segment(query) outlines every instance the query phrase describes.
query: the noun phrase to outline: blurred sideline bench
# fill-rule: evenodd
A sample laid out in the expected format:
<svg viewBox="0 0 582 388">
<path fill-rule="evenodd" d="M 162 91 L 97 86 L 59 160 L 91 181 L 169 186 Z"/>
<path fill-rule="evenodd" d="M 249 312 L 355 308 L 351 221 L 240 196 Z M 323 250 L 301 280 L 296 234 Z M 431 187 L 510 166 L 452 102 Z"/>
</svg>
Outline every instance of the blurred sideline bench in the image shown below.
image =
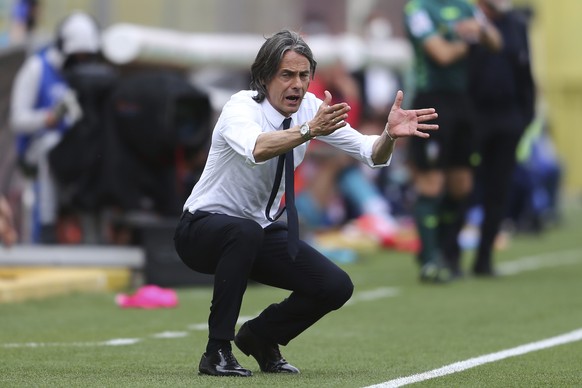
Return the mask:
<svg viewBox="0 0 582 388">
<path fill-rule="evenodd" d="M 67 294 L 75 292 L 92 292 L 122 290 L 141 283 L 141 272 L 145 264 L 145 251 L 138 247 L 74 246 L 20 245 L 8 249 L 0 247 L 0 303 L 21 301 L 29 299 L 41 299 L 51 296 Z"/>
<path fill-rule="evenodd" d="M 214 276 L 198 273 L 190 269 L 180 260 L 173 246 L 173 235 L 175 228 L 175 219 L 154 218 L 139 216 L 125 217 L 123 222 L 134 230 L 137 245 L 125 246 L 87 245 L 17 245 L 9 249 L 0 246 L 0 303 L 42 298 L 50 296 L 80 291 L 108 291 L 132 288 L 145 284 L 154 284 L 164 287 L 212 285 Z"/>
</svg>

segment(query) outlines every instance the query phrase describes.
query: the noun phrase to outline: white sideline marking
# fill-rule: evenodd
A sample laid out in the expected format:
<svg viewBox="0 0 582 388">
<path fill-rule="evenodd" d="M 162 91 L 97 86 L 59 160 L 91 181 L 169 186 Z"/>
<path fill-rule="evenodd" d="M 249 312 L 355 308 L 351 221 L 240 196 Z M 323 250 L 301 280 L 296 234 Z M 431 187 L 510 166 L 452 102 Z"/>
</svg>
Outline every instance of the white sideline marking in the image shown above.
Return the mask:
<svg viewBox="0 0 582 388">
<path fill-rule="evenodd" d="M 1 345 L 4 348 L 30 348 L 53 347 L 81 347 L 104 346 L 119 346 L 134 345 L 142 340 L 138 338 L 121 338 L 119 339 L 114 339 L 105 341 L 97 342 L 75 342 L 53 343 L 39 343 L 35 342 L 21 343 L 10 343 Z"/>
<path fill-rule="evenodd" d="M 578 249 L 576 250 L 571 250 L 558 252 L 551 254 L 548 253 L 539 255 L 523 257 L 515 260 L 498 264 L 498 269 L 501 275 L 514 275 L 522 272 L 533 271 L 544 268 L 548 268 L 581 263 L 582 261 L 582 250 Z"/>
<path fill-rule="evenodd" d="M 165 339 L 172 338 L 182 338 L 188 336 L 189 332 L 175 331 L 166 331 L 152 335 L 153 338 Z"/>
<path fill-rule="evenodd" d="M 206 323 L 196 323 L 188 326 L 188 329 L 195 331 L 204 331 L 208 330 L 208 324 Z M 243 323 L 256 317 L 258 314 L 254 316 L 240 316 L 237 320 L 237 324 L 241 325 Z"/>
<path fill-rule="evenodd" d="M 139 338 L 122 338 L 118 339 L 113 339 L 105 341 L 85 342 L 39 343 L 35 342 L 21 343 L 12 343 L 0 344 L 0 348 L 30 348 L 53 347 L 79 347 L 102 346 L 117 346 L 134 345 L 143 340 Z M 367 301 L 398 295 L 398 289 L 385 287 L 372 290 L 355 293 L 350 302 L 354 303 L 362 301 Z M 166 331 L 151 335 L 151 338 L 160 339 L 166 339 L 183 338 L 189 335 L 189 332 L 175 331 Z M 192 331 L 205 331 L 209 329 L 207 323 L 195 323 L 186 327 Z M 237 323 L 241 324 L 255 317 L 256 316 L 239 316 Z"/>
<path fill-rule="evenodd" d="M 539 341 L 496 352 L 447 365 L 430 371 L 409 376 L 395 379 L 378 384 L 366 387 L 364 388 L 390 388 L 399 387 L 459 372 L 485 364 L 501 360 L 506 358 L 513 357 L 544 349 L 582 340 L 582 328 L 574 331 L 554 337 Z"/>
<path fill-rule="evenodd" d="M 353 295 L 352 298 L 345 303 L 345 306 L 352 305 L 359 302 L 364 301 L 370 301 L 389 297 L 393 297 L 397 296 L 400 292 L 398 288 L 388 287 L 382 287 L 373 290 L 365 291 L 358 292 Z"/>
</svg>

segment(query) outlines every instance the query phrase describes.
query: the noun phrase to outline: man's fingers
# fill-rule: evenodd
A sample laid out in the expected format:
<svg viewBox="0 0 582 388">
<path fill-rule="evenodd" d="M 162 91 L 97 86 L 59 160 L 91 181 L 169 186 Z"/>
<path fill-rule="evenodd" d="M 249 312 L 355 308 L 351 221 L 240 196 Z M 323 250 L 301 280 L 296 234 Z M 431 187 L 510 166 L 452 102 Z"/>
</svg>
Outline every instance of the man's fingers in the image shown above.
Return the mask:
<svg viewBox="0 0 582 388">
<path fill-rule="evenodd" d="M 329 106 L 332 100 L 332 96 L 330 92 L 327 90 L 324 91 L 325 97 L 323 103 L 325 106 Z"/>
<path fill-rule="evenodd" d="M 437 111 L 433 108 L 426 108 L 422 109 L 419 109 L 415 110 L 416 116 L 418 117 L 420 116 L 432 114 L 436 112 Z"/>
<path fill-rule="evenodd" d="M 418 124 L 417 127 L 418 129 L 425 130 L 438 130 L 439 128 L 440 127 L 436 124 Z"/>
<path fill-rule="evenodd" d="M 420 116 L 417 119 L 418 122 L 423 122 L 430 121 L 434 120 L 438 118 L 438 114 L 436 113 Z"/>
<path fill-rule="evenodd" d="M 396 95 L 395 100 L 393 105 L 392 110 L 400 109 L 403 99 L 403 92 L 400 90 L 399 89 Z"/>
</svg>

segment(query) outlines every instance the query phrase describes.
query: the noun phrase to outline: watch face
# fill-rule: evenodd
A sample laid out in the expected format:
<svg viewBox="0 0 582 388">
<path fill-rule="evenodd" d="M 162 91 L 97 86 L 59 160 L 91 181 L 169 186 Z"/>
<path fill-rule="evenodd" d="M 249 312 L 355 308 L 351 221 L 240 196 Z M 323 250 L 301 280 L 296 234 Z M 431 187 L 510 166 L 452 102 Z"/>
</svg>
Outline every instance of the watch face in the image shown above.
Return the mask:
<svg viewBox="0 0 582 388">
<path fill-rule="evenodd" d="M 302 136 L 305 136 L 309 134 L 309 127 L 305 124 L 303 124 L 300 128 L 300 132 Z"/>
</svg>

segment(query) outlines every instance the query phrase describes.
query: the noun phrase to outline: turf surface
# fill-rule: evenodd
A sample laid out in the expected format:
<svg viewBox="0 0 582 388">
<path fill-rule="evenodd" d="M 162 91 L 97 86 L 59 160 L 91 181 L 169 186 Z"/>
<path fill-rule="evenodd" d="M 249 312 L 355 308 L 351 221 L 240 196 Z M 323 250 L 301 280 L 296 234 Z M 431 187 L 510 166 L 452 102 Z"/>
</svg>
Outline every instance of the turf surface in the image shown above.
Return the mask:
<svg viewBox="0 0 582 388">
<path fill-rule="evenodd" d="M 254 361 L 235 349 L 238 360 L 255 373 L 251 378 L 217 378 L 197 375 L 197 366 L 206 342 L 205 325 L 211 293 L 209 288 L 179 289 L 180 307 L 166 310 L 122 310 L 114 305 L 114 294 L 79 294 L 21 303 L 0 305 L 0 387 L 189 387 L 193 386 L 224 387 L 362 387 L 433 370 L 454 363 L 550 338 L 582 328 L 582 208 L 568 204 L 562 225 L 537 236 L 519 235 L 512 240 L 509 248 L 497 254 L 498 268 L 508 270 L 512 274 L 494 279 L 468 278 L 446 285 L 419 284 L 415 263 L 409 254 L 386 251 L 360 257 L 356 263 L 342 265 L 349 272 L 356 287 L 352 300 L 341 309 L 328 315 L 282 350 L 285 357 L 303 372 L 296 376 L 275 376 L 261 373 Z M 485 364 L 460 372 L 420 382 L 416 386 L 445 387 L 582 387 L 582 341 L 571 342 Z M 246 293 L 241 315 L 253 316 L 267 305 L 286 296 L 285 291 L 254 285 Z M 472 258 L 468 251 L 465 258 L 468 267 Z"/>
</svg>

